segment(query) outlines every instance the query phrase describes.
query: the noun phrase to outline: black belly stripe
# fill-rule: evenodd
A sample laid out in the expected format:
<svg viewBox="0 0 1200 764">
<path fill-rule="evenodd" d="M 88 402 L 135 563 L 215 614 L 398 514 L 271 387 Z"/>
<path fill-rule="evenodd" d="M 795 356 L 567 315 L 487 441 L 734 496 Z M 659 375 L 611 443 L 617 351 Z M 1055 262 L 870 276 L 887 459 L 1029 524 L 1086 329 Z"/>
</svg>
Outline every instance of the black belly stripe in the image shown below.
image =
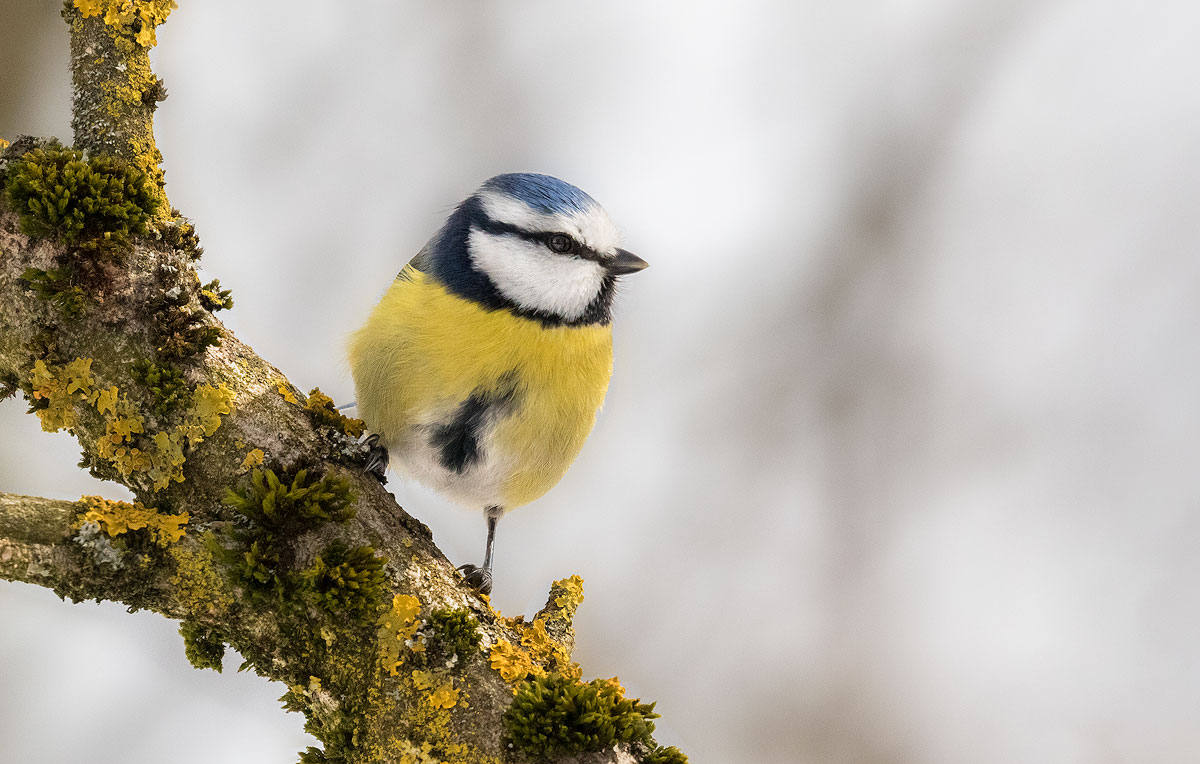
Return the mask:
<svg viewBox="0 0 1200 764">
<path fill-rule="evenodd" d="M 480 438 L 483 427 L 490 421 L 512 409 L 516 396 L 515 374 L 509 372 L 500 379 L 496 387 L 489 389 L 478 388 L 461 404 L 452 419 L 433 428 L 429 442 L 439 453 L 439 462 L 447 469 L 462 475 L 482 458 Z"/>
</svg>

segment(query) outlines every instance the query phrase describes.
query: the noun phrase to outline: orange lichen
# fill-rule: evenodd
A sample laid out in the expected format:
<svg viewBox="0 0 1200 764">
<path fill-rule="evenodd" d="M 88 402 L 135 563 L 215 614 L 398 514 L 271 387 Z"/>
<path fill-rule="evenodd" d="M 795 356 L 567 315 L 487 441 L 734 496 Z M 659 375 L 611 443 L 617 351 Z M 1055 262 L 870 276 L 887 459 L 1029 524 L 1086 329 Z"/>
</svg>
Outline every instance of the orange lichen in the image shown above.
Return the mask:
<svg viewBox="0 0 1200 764">
<path fill-rule="evenodd" d="M 92 358 L 78 358 L 63 366 L 51 366 L 41 359 L 35 362 L 30 375 L 32 395 L 43 430 L 52 432 L 79 424 L 78 404 L 89 403 L 104 422 L 105 431 L 95 442 L 96 455 L 111 462 L 122 478 L 144 472 L 150 477 L 154 491 L 162 490 L 171 482 L 183 482 L 184 446 L 194 446 L 215 433 L 222 423 L 222 416 L 232 413 L 233 394 L 223 383 L 218 386 L 202 385 L 192 391 L 190 405 L 182 412 L 180 424 L 147 437 L 146 421 L 135 405 L 115 386 L 94 389 L 96 382 L 92 374 Z"/>
<path fill-rule="evenodd" d="M 82 399 L 91 394 L 95 381 L 91 374 L 92 358 L 78 358 L 64 366 L 53 367 L 40 360 L 35 362 L 30 375 L 33 399 L 39 407 L 35 409 L 44 431 L 53 432 L 66 428 L 74 427 L 78 421 L 75 405 Z"/>
<path fill-rule="evenodd" d="M 140 502 L 130 503 L 119 501 L 110 501 L 98 496 L 83 496 L 80 500 L 81 510 L 74 527 L 79 527 L 85 523 L 94 523 L 110 536 L 115 537 L 133 530 L 148 529 L 154 542 L 163 547 L 182 538 L 185 533 L 184 525 L 188 522 L 190 516 L 186 512 L 175 515 L 158 513 L 155 509 L 143 506 Z"/>
<path fill-rule="evenodd" d="M 278 379 L 274 381 L 274 383 L 278 391 L 286 402 L 296 405 L 300 405 L 300 401 L 292 391 L 286 380 Z"/>
<path fill-rule="evenodd" d="M 569 620 L 573 618 L 579 606 L 584 601 L 583 580 L 579 575 L 573 575 L 568 578 L 555 581 L 551 588 L 551 595 L 555 604 L 560 609 L 557 616 Z"/>
<path fill-rule="evenodd" d="M 379 620 L 380 657 L 384 667 L 395 677 L 398 673 L 399 668 L 403 663 L 403 650 L 421 627 L 420 613 L 421 605 L 417 598 L 409 595 L 398 594 L 393 597 L 392 605 Z"/>
<path fill-rule="evenodd" d="M 85 18 L 102 15 L 105 25 L 123 33 L 132 34 L 137 43 L 146 48 L 154 47 L 156 43 L 155 27 L 165 22 L 171 11 L 178 7 L 175 0 L 74 0 L 74 5 Z"/>
<path fill-rule="evenodd" d="M 246 472 L 256 467 L 260 466 L 264 463 L 265 455 L 262 449 L 255 448 L 248 452 L 238 470 L 239 473 Z"/>
<path fill-rule="evenodd" d="M 427 702 L 434 708 L 448 709 L 454 707 L 458 701 L 459 690 L 454 688 L 452 677 L 434 671 L 412 670 L 411 675 L 414 685 L 418 690 L 429 691 L 426 697 Z"/>
<path fill-rule="evenodd" d="M 536 676 L 544 673 L 543 669 L 535 664 L 529 654 L 517 646 L 507 641 L 500 640 L 490 649 L 489 656 L 491 668 L 499 672 L 501 676 L 506 682 L 511 683 L 521 680 L 532 674 Z"/>
</svg>

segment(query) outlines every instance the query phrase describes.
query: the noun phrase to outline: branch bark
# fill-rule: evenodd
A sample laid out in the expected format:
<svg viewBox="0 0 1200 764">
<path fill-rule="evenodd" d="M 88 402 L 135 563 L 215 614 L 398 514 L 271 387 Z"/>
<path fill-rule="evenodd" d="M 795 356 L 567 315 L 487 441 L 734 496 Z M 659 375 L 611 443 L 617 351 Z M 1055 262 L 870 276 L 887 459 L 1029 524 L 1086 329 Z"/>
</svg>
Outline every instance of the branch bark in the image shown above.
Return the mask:
<svg viewBox="0 0 1200 764">
<path fill-rule="evenodd" d="M 191 267 L 200 253 L 190 225 L 161 200 L 145 232 L 119 253 L 26 235 L 21 211 L 0 194 L 0 382 L 24 392 L 47 429 L 68 428 L 82 445 L 83 467 L 132 489 L 140 505 L 82 503 L 0 493 L 0 578 L 40 584 L 73 599 L 110 599 L 182 620 L 193 663 L 212 665 L 228 643 L 259 673 L 287 685 L 286 706 L 303 712 L 325 750 L 306 752 L 304 762 L 512 761 L 501 721 L 518 681 L 548 671 L 571 672 L 572 617 L 582 595 L 571 582 L 558 584 L 534 622 L 500 618 L 462 578 L 433 542 L 427 527 L 407 514 L 378 482 L 359 468 L 365 454 L 339 417 L 316 395 L 305 398 L 281 373 L 233 336 L 211 312 L 220 306 Z M 160 196 L 163 182 L 152 132 L 152 112 L 166 92 L 150 71 L 147 51 L 169 0 L 143 0 L 130 4 L 80 0 L 63 12 L 71 28 L 75 142 L 90 153 L 121 156 L 142 169 Z M 345 508 L 334 498 L 302 500 L 326 514 L 314 521 L 288 516 L 275 527 L 264 506 L 285 499 L 286 485 L 251 511 L 229 499 L 230 491 L 253 499 L 250 474 L 267 480 L 266 468 L 299 484 L 346 492 Z M 436 624 L 446 613 L 462 615 L 478 633 L 478 647 L 463 641 L 452 653 Z M 635 761 L 649 750 L 634 743 L 559 761 Z M 4 153 L 0 182 L 34 143 L 18 141 Z M 367 550 L 357 563 L 333 564 L 346 549 Z M 371 560 L 384 560 L 381 580 L 371 578 Z M 79 12 L 133 7 L 126 15 Z M 265 571 L 277 577 L 265 583 L 253 577 Z M 268 546 L 277 556 L 262 562 Z"/>
</svg>

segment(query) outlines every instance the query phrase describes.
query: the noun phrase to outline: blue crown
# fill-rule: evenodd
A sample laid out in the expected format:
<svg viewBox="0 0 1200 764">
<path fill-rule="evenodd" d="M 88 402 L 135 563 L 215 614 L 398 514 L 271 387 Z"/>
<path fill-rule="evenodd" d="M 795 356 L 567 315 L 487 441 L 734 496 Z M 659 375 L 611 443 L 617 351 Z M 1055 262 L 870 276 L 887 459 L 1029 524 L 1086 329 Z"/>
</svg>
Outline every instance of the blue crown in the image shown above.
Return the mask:
<svg viewBox="0 0 1200 764">
<path fill-rule="evenodd" d="M 577 187 L 548 175 L 532 173 L 512 173 L 495 176 L 483 184 L 483 189 L 500 191 L 524 202 L 534 209 L 545 213 L 568 212 L 585 212 L 597 205 L 594 199 Z"/>
</svg>

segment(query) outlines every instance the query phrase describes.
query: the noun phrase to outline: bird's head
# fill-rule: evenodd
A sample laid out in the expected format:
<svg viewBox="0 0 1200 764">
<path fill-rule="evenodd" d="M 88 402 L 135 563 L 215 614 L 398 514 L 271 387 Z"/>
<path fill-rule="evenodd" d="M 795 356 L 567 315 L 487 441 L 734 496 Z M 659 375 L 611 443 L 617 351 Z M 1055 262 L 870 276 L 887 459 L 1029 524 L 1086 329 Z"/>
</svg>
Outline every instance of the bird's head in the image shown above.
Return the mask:
<svg viewBox="0 0 1200 764">
<path fill-rule="evenodd" d="M 507 309 L 551 325 L 577 325 L 608 322 L 616 277 L 646 268 L 647 262 L 620 248 L 618 231 L 602 207 L 581 189 L 545 174 L 517 173 L 494 176 L 460 204 L 415 263 L 454 293 L 493 309 Z"/>
</svg>

